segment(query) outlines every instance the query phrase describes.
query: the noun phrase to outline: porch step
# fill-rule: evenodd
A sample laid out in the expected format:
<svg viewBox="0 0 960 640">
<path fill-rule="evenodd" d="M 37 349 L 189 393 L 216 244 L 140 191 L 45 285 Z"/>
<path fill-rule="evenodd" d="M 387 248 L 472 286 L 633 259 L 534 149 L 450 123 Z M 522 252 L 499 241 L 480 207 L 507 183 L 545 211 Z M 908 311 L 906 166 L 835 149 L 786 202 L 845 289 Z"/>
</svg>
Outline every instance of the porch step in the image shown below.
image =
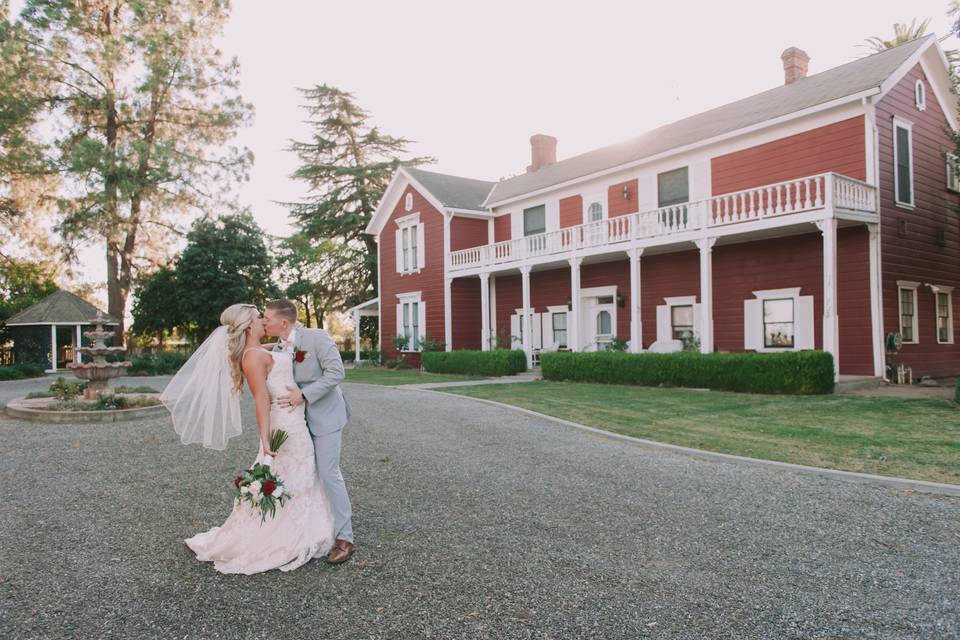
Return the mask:
<svg viewBox="0 0 960 640">
<path fill-rule="evenodd" d="M 864 389 L 877 388 L 885 384 L 881 377 L 873 376 L 865 376 L 841 375 L 839 381 L 835 384 L 834 393 L 840 393 L 860 389 Z"/>
</svg>

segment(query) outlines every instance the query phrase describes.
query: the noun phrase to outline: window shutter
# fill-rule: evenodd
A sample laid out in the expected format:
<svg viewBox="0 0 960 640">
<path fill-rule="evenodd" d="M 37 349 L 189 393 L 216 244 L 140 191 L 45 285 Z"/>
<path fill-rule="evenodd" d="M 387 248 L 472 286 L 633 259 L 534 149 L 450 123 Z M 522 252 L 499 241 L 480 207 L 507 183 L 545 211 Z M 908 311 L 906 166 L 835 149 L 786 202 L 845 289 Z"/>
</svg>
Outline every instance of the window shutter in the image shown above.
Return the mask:
<svg viewBox="0 0 960 640">
<path fill-rule="evenodd" d="M 403 273 L 402 250 L 402 229 L 397 229 L 395 233 L 396 241 L 396 269 L 397 273 Z M 398 323 L 398 327 L 400 326 Z"/>
<path fill-rule="evenodd" d="M 403 335 L 403 318 L 402 303 L 398 303 L 396 306 L 396 329 L 393 335 Z"/>
<path fill-rule="evenodd" d="M 657 327 L 657 341 L 664 341 L 672 339 L 671 328 L 670 307 L 667 305 L 660 305 L 656 307 Z"/>
<path fill-rule="evenodd" d="M 696 302 L 693 306 L 693 329 L 695 337 L 700 338 L 701 336 L 701 332 L 702 322 L 701 318 L 702 314 L 701 311 L 702 305 Z"/>
<path fill-rule="evenodd" d="M 795 324 L 794 329 L 794 343 L 796 349 L 815 349 L 815 341 L 814 299 L 813 296 L 801 296 L 796 299 L 794 320 Z"/>
<path fill-rule="evenodd" d="M 419 339 L 422 341 L 427 334 L 426 327 L 426 322 L 425 303 L 421 300 L 418 305 L 419 309 L 418 318 L 419 316 Z M 419 348 L 415 346 L 411 348 Z"/>
<path fill-rule="evenodd" d="M 522 344 L 520 337 L 519 314 L 514 313 L 510 317 L 511 348 L 522 348 Z"/>
<path fill-rule="evenodd" d="M 424 223 L 420 223 L 416 226 L 417 240 L 417 261 L 418 269 L 424 269 L 425 267 L 424 227 Z"/>
<path fill-rule="evenodd" d="M 553 312 L 549 312 L 541 314 L 542 322 L 541 320 L 542 348 L 544 350 L 551 350 L 555 349 L 555 345 L 553 341 Z"/>
<path fill-rule="evenodd" d="M 531 313 L 531 325 L 533 329 L 531 348 L 543 349 L 543 337 L 542 333 L 543 313 Z"/>
<path fill-rule="evenodd" d="M 744 334 L 743 338 L 745 350 L 759 350 L 763 345 L 762 301 L 757 299 L 748 299 L 744 301 Z"/>
</svg>

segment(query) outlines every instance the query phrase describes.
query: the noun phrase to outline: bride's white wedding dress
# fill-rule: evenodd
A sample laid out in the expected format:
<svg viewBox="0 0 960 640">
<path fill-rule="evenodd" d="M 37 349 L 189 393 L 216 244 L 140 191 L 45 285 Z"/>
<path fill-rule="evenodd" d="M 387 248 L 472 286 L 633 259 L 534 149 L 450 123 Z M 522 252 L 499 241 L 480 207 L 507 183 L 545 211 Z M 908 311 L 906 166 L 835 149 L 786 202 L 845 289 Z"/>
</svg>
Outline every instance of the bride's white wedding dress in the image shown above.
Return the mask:
<svg viewBox="0 0 960 640">
<path fill-rule="evenodd" d="M 292 354 L 284 352 L 271 352 L 274 362 L 266 380 L 271 400 L 271 429 L 283 429 L 289 437 L 279 450 L 270 469 L 283 481 L 285 490 L 291 497 L 284 505 L 277 508 L 275 517 L 268 517 L 261 523 L 260 511 L 244 501 L 235 506 L 223 525 L 184 540 L 200 561 L 212 561 L 216 570 L 225 573 L 251 574 L 278 568 L 284 571 L 290 571 L 308 562 L 311 558 L 326 555 L 334 543 L 333 519 L 316 468 L 313 442 L 305 421 L 305 408 L 303 403 L 292 412 L 276 405 L 276 398 L 287 393 L 289 387 L 295 386 L 292 367 Z M 265 455 L 261 450 L 255 461 L 260 463 Z"/>
</svg>

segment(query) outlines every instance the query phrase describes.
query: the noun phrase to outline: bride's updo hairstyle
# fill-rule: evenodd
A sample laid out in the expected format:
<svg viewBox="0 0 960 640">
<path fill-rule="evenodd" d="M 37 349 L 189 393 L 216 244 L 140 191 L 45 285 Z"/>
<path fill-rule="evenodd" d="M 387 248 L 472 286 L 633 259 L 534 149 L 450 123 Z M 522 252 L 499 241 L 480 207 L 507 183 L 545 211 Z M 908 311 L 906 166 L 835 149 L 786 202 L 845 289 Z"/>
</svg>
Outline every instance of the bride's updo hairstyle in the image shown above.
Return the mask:
<svg viewBox="0 0 960 640">
<path fill-rule="evenodd" d="M 243 381 L 241 363 L 247 342 L 246 330 L 260 317 L 255 305 L 245 304 L 234 304 L 223 311 L 220 317 L 221 325 L 227 328 L 227 353 L 230 361 L 233 387 L 238 394 L 242 389 Z"/>
</svg>

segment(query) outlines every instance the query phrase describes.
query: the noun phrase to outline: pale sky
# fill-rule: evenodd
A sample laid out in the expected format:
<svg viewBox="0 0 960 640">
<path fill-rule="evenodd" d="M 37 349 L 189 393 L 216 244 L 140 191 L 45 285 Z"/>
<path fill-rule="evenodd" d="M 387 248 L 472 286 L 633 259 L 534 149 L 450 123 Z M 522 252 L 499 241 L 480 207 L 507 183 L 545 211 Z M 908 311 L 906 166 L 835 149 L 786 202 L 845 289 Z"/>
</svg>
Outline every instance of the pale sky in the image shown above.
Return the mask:
<svg viewBox="0 0 960 640">
<path fill-rule="evenodd" d="M 234 12 L 223 39 L 223 52 L 240 57 L 242 95 L 257 109 L 253 125 L 241 133 L 238 141 L 252 149 L 257 159 L 249 183 L 241 187 L 239 197 L 269 234 L 290 234 L 287 210 L 273 201 L 295 200 L 305 194 L 303 185 L 289 178 L 298 161 L 286 148 L 290 139 L 307 138 L 297 88 L 326 83 L 353 93 L 383 132 L 412 139 L 411 154 L 436 156 L 438 163 L 427 169 L 492 181 L 522 171 L 529 162 L 529 135 L 540 132 L 558 137 L 558 160 L 634 136 L 654 127 L 780 85 L 784 80 L 780 52 L 795 45 L 809 53 L 811 75 L 865 55 L 864 39 L 873 35 L 892 38 L 894 23 L 931 17 L 930 31 L 940 35 L 948 31 L 947 0 L 810 0 L 801 3 L 744 0 L 652 3 L 600 0 L 572 3 L 576 8 L 565 8 L 558 2 L 488 0 L 469 4 L 453 1 L 326 2 L 301 0 L 233 0 Z M 101 248 L 84 252 L 84 279 L 96 281 L 105 276 Z M 953 38 L 942 46 L 956 48 Z"/>
</svg>

